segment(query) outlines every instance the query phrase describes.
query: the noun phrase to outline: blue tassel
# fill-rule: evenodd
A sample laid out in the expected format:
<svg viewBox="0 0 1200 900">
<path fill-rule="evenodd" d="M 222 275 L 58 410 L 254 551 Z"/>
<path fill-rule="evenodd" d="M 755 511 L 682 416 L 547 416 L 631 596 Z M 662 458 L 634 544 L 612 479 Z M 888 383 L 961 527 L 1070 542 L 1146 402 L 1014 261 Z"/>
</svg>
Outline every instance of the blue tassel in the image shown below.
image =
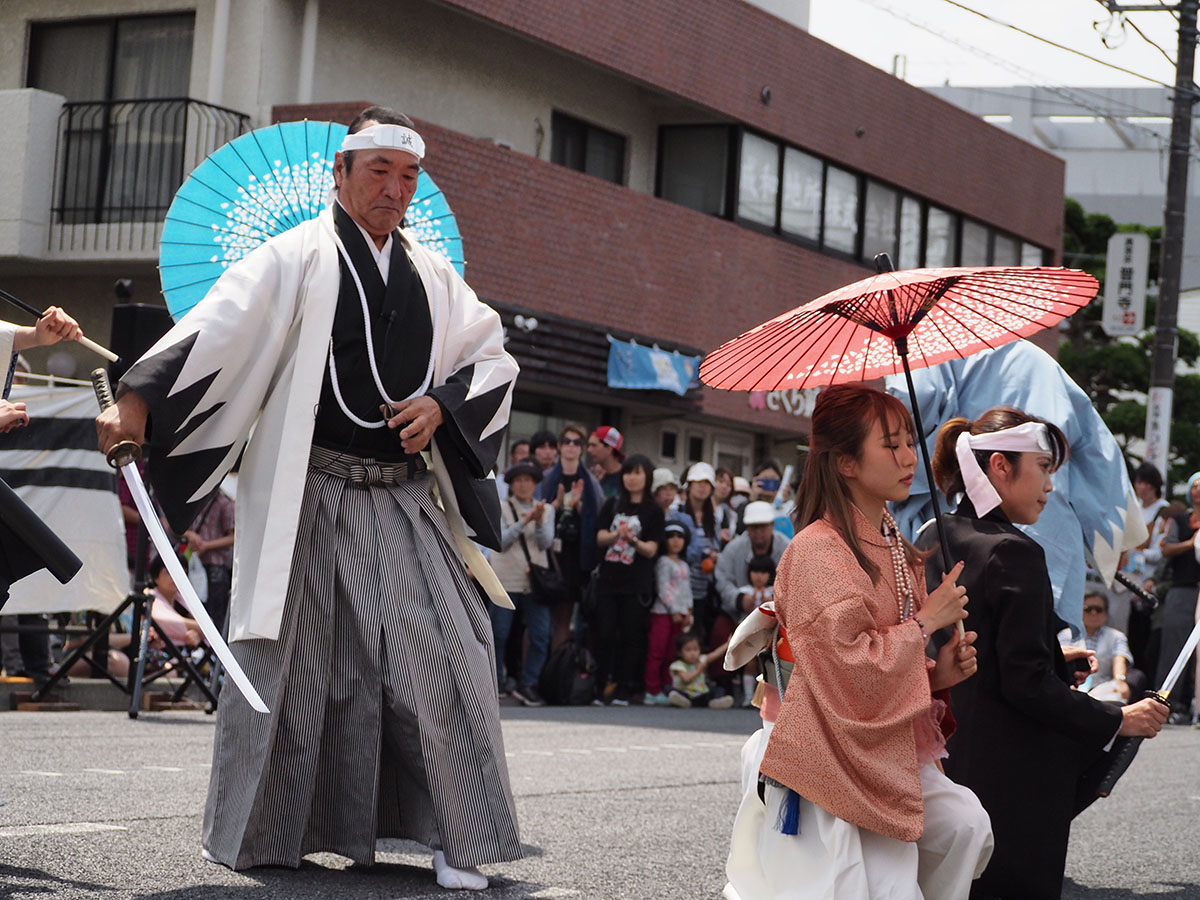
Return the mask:
<svg viewBox="0 0 1200 900">
<path fill-rule="evenodd" d="M 780 809 L 780 820 L 778 824 L 778 830 L 784 835 L 795 835 L 799 833 L 800 818 L 799 795 L 794 791 L 788 788 L 786 797 Z"/>
</svg>

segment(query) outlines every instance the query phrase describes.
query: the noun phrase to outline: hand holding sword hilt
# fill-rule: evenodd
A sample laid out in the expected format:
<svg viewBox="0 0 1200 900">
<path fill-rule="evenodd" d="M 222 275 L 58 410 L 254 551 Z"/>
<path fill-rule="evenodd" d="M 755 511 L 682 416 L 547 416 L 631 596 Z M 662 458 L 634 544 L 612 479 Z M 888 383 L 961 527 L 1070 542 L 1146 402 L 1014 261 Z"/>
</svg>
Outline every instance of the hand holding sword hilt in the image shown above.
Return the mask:
<svg viewBox="0 0 1200 900">
<path fill-rule="evenodd" d="M 111 447 L 106 454 L 106 460 L 111 467 L 117 468 L 140 460 L 142 453 L 142 447 L 135 442 L 130 440 L 123 440 Z M 97 368 L 91 372 L 91 380 L 101 411 L 105 410 L 115 405 L 107 373 L 104 368 Z"/>
</svg>

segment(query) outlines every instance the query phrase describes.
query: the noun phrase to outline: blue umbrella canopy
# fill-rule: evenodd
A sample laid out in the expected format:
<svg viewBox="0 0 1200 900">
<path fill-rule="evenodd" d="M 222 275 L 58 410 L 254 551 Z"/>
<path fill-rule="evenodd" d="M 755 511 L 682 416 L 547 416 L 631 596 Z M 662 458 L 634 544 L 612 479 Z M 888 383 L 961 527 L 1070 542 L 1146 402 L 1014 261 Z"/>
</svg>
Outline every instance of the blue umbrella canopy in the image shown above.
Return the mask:
<svg viewBox="0 0 1200 900">
<path fill-rule="evenodd" d="M 307 121 L 275 124 L 244 134 L 216 150 L 194 169 L 177 192 L 167 214 L 160 242 L 160 277 L 168 308 L 176 322 L 193 307 L 227 268 L 267 240 L 317 215 L 325 208 L 333 185 L 333 159 L 348 129 L 343 124 Z M 447 201 L 430 176 L 422 169 L 404 221 L 424 247 L 445 256 L 461 275 L 465 271 L 461 236 Z"/>
</svg>

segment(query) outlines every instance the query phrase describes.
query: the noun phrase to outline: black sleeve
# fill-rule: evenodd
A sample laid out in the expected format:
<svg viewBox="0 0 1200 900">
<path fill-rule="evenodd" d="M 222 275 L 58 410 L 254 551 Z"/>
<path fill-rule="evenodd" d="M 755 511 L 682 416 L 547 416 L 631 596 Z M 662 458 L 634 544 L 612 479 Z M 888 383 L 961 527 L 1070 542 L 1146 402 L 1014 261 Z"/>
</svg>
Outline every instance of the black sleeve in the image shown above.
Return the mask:
<svg viewBox="0 0 1200 900">
<path fill-rule="evenodd" d="M 645 525 L 641 539 L 645 541 L 653 541 L 661 545 L 664 538 L 665 517 L 661 509 L 654 502 L 645 506 L 642 515 Z"/>
<path fill-rule="evenodd" d="M 1010 705 L 1047 727 L 1090 747 L 1101 748 L 1114 736 L 1122 721 L 1120 708 L 1093 699 L 1084 693 L 1071 689 L 1064 679 L 1066 671 L 1056 634 L 1049 580 L 1044 559 L 1031 560 L 1029 545 L 1017 538 L 1006 538 L 996 543 L 987 564 L 986 581 L 994 624 L 1000 693 Z"/>
<path fill-rule="evenodd" d="M 613 519 L 616 513 L 616 498 L 608 498 L 601 508 L 596 520 L 596 528 L 598 533 L 601 530 L 610 530 Z"/>
</svg>

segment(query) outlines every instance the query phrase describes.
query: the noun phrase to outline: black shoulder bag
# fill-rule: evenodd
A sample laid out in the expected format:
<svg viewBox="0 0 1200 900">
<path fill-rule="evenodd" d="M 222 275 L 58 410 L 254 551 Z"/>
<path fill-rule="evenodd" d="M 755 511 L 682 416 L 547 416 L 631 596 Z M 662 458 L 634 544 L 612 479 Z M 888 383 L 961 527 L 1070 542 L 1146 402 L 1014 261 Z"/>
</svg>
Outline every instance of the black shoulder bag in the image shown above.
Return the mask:
<svg viewBox="0 0 1200 900">
<path fill-rule="evenodd" d="M 549 606 L 567 600 L 566 585 L 561 573 L 551 568 L 533 563 L 531 557 L 524 533 L 524 526 L 521 526 L 519 541 L 528 564 L 531 595 L 536 602 Z M 510 498 L 509 505 L 513 512 L 515 523 L 520 523 L 521 516 L 515 504 Z"/>
</svg>

